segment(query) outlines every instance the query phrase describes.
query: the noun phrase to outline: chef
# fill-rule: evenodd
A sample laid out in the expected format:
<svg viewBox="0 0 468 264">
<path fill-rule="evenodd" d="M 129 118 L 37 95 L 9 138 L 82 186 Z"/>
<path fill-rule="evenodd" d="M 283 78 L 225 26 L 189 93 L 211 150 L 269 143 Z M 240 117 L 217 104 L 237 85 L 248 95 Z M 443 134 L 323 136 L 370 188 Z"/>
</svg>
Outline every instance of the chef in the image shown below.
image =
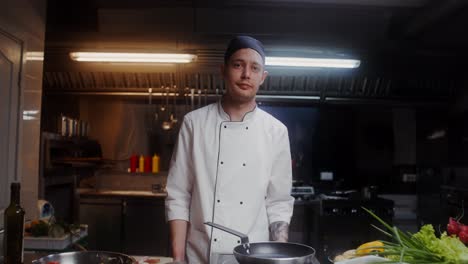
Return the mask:
<svg viewBox="0 0 468 264">
<path fill-rule="evenodd" d="M 240 244 L 240 238 L 204 224 L 209 221 L 228 227 L 248 235 L 250 242 L 269 241 L 287 242 L 289 223 L 292 215 L 294 199 L 290 195 L 292 180 L 290 147 L 287 128 L 279 121 L 258 107 L 255 100 L 256 94 L 268 73 L 265 69 L 265 55 L 262 43 L 254 38 L 246 36 L 238 36 L 231 40 L 225 52 L 221 73 L 225 82 L 226 92 L 220 101 L 191 112 L 185 115 L 171 161 L 167 184 L 166 211 L 170 229 L 172 251 L 174 262 L 186 263 L 236 263 L 232 253 L 234 247 Z"/>
</svg>

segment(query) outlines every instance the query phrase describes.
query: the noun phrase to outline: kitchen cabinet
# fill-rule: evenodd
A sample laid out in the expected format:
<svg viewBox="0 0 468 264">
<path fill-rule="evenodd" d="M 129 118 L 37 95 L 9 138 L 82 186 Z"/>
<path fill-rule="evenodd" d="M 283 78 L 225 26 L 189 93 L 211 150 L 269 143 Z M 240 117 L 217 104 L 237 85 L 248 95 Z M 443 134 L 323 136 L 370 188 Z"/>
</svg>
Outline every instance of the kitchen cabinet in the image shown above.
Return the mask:
<svg viewBox="0 0 468 264">
<path fill-rule="evenodd" d="M 88 238 L 90 250 L 106 250 L 125 253 L 131 255 L 168 255 L 169 235 L 168 226 L 165 220 L 165 214 L 164 199 L 158 198 L 136 197 L 104 197 L 93 196 L 93 197 L 80 197 L 80 223 L 89 225 Z"/>
<path fill-rule="evenodd" d="M 318 224 L 319 216 L 321 212 L 321 202 L 317 198 L 312 200 L 300 201 L 296 201 L 294 205 L 294 209 L 289 228 L 289 242 L 292 242 L 310 245 L 310 246 L 315 247 L 318 245 Z"/>
<path fill-rule="evenodd" d="M 164 199 L 130 199 L 126 201 L 126 208 L 124 214 L 124 237 L 123 237 L 125 253 L 132 255 L 154 255 L 163 256 L 167 255 L 167 246 L 169 242 L 169 237 L 168 228 L 165 217 L 165 212 Z"/>
<path fill-rule="evenodd" d="M 79 213 L 80 217 L 80 223 L 87 224 L 88 226 L 88 237 L 89 249 L 119 252 L 123 251 L 122 242 L 122 203 L 121 199 L 115 198 L 94 198 L 92 199 L 80 199 Z"/>
</svg>

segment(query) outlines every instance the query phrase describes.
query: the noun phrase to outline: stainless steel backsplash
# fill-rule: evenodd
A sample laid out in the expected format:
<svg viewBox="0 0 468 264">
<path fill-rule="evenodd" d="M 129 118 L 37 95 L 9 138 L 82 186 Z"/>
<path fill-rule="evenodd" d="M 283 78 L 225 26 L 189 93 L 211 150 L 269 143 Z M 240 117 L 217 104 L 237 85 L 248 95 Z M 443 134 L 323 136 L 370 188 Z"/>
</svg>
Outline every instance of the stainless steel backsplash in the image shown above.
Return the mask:
<svg viewBox="0 0 468 264">
<path fill-rule="evenodd" d="M 165 101 L 153 103 L 139 103 L 122 100 L 98 100 L 91 98 L 80 101 L 80 119 L 88 121 L 90 125 L 90 137 L 97 140 L 101 145 L 104 158 L 113 160 L 117 170 L 126 171 L 129 166 L 129 160 L 131 155 L 139 155 L 152 156 L 157 153 L 161 157 L 160 170 L 167 170 L 173 147 L 181 123 L 185 114 L 187 107 L 183 105 L 174 106 L 172 97 L 169 101 L 167 106 Z M 170 130 L 163 130 L 163 122 L 170 120 L 170 113 L 178 120 Z"/>
</svg>

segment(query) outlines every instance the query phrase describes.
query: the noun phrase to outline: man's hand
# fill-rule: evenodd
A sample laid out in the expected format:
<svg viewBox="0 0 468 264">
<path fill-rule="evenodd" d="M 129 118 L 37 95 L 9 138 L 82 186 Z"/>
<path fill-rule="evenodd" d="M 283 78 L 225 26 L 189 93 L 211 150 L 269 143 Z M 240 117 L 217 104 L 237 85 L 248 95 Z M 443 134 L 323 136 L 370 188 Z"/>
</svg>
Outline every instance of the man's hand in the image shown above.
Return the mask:
<svg viewBox="0 0 468 264">
<path fill-rule="evenodd" d="M 270 241 L 285 242 L 289 241 L 288 240 L 289 228 L 289 224 L 285 222 L 281 221 L 276 221 L 278 222 L 271 223 L 269 228 L 270 230 Z"/>
<path fill-rule="evenodd" d="M 170 229 L 170 234 L 172 250 L 172 254 L 174 261 L 174 263 L 185 263 L 185 253 L 186 237 L 188 222 L 184 220 L 171 220 L 173 221 L 169 221 Z"/>
</svg>

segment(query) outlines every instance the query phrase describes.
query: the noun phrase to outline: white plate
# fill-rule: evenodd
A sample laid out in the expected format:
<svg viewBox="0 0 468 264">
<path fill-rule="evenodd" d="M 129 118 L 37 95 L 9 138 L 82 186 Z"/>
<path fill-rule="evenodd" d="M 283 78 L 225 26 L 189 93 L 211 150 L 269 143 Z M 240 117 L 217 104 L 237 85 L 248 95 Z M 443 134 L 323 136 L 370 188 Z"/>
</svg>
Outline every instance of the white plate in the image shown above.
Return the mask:
<svg viewBox="0 0 468 264">
<path fill-rule="evenodd" d="M 144 261 L 150 259 L 159 259 L 160 262 L 157 264 L 163 264 L 172 262 L 173 260 L 172 258 L 159 256 L 131 256 L 140 264 L 146 264 L 148 263 Z"/>
<path fill-rule="evenodd" d="M 384 261 L 388 259 L 386 259 L 381 257 L 373 256 L 362 256 L 364 257 L 359 257 L 351 259 L 335 262 L 335 264 L 360 264 L 373 263 L 377 261 Z"/>
</svg>

